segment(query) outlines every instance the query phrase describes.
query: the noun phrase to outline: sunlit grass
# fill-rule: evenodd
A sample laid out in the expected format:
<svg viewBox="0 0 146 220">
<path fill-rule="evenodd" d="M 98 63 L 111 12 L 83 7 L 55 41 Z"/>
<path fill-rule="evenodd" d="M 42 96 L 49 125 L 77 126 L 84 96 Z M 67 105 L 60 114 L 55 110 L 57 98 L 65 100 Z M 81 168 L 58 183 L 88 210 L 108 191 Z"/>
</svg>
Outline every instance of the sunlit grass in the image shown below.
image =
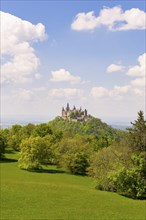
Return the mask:
<svg viewBox="0 0 146 220">
<path fill-rule="evenodd" d="M 14 160 L 4 161 L 0 164 L 1 168 L 1 193 L 0 206 L 1 219 L 5 220 L 9 219 L 14 220 L 21 220 L 25 219 L 30 220 L 48 220 L 46 219 L 57 220 L 75 219 L 79 220 L 81 219 L 88 220 L 92 219 L 107 220 L 135 220 L 144 220 L 146 212 L 145 205 L 146 205 L 145 201 L 140 201 L 127 198 L 114 193 L 99 191 L 95 189 L 95 184 L 93 180 L 87 177 L 80 176 L 76 176 L 65 173 L 53 166 L 48 167 L 44 173 L 27 172 L 18 168 L 17 162 L 14 162 L 17 156 L 16 154 L 8 154 L 7 157 Z"/>
</svg>

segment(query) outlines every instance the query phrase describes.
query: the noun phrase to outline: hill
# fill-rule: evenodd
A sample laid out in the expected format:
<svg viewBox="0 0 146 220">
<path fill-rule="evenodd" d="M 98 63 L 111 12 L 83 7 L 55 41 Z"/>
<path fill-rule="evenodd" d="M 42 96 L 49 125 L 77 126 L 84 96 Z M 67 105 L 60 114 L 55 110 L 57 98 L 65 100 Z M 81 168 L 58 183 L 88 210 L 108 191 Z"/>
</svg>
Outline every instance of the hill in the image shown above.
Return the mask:
<svg viewBox="0 0 146 220">
<path fill-rule="evenodd" d="M 87 121 L 81 121 L 83 122 L 77 121 L 70 121 L 66 119 L 66 120 L 59 117 L 56 117 L 56 118 L 48 123 L 48 124 L 54 132 L 55 131 L 69 132 L 73 134 L 86 135 L 93 135 L 98 138 L 102 137 L 106 137 L 111 139 L 114 140 L 123 134 L 123 130 L 122 132 L 121 130 L 112 128 L 111 126 L 106 123 L 102 122 L 101 119 L 100 119 L 93 117 L 91 118 Z"/>
<path fill-rule="evenodd" d="M 24 219 L 53 219 L 74 220 L 72 219 L 85 220 L 98 219 L 102 220 L 109 219 L 113 220 L 117 219 L 124 220 L 129 219 L 138 220 L 138 219 L 145 220 L 145 201 L 138 201 L 121 196 L 115 193 L 106 192 L 100 191 L 95 189 L 95 185 L 89 177 L 68 174 L 53 166 L 46 167 L 42 173 L 36 172 L 28 172 L 20 170 L 17 165 L 18 154 L 11 150 L 6 156 L 7 160 L 0 162 L 1 176 L 1 219 L 5 220 Z"/>
</svg>

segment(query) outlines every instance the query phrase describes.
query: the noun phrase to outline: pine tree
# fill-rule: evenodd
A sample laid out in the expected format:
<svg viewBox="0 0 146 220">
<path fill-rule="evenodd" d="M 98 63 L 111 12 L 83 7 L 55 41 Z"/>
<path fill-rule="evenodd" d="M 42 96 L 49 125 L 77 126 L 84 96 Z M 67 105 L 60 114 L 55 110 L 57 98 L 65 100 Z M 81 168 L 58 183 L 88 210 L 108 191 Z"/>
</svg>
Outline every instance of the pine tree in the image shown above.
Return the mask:
<svg viewBox="0 0 146 220">
<path fill-rule="evenodd" d="M 132 126 L 133 124 L 132 128 L 128 128 L 127 130 L 129 131 L 128 134 L 128 144 L 134 151 L 138 152 L 142 152 L 146 150 L 146 121 L 144 119 L 144 113 L 141 111 L 138 112 L 138 116 L 137 121 L 136 119 L 134 123 L 131 122 Z"/>
</svg>

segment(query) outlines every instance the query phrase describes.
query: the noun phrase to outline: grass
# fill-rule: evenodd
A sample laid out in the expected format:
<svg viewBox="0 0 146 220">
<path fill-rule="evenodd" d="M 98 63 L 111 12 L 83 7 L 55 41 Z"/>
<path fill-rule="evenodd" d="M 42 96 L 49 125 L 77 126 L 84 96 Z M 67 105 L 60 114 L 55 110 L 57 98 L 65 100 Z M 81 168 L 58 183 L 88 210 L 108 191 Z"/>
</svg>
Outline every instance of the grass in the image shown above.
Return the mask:
<svg viewBox="0 0 146 220">
<path fill-rule="evenodd" d="M 53 166 L 48 167 L 45 172 L 39 173 L 23 171 L 18 168 L 16 159 L 17 155 L 10 151 L 7 155 L 7 160 L 2 161 L 0 165 L 1 177 L 1 184 L 0 214 L 1 220 L 67 220 L 144 220 L 146 213 L 146 205 L 145 201 L 134 200 L 129 198 L 124 197 L 114 193 L 99 191 L 95 189 L 95 184 L 93 180 L 87 177 L 72 175 L 65 173 Z"/>
</svg>

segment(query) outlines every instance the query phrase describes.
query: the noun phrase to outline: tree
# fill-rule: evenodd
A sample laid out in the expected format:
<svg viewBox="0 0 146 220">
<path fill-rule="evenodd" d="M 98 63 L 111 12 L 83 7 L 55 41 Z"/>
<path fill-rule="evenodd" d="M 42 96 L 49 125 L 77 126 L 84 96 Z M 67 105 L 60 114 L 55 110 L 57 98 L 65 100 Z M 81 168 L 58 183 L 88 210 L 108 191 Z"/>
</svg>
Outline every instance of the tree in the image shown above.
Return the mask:
<svg viewBox="0 0 146 220">
<path fill-rule="evenodd" d="M 22 126 L 17 124 L 15 126 L 14 124 L 10 130 L 8 138 L 8 146 L 11 147 L 15 150 L 19 151 L 20 144 L 22 139 L 21 134 L 21 132 Z"/>
<path fill-rule="evenodd" d="M 21 128 L 21 133 L 20 131 L 21 135 L 22 137 L 23 135 L 23 139 L 26 137 L 28 137 L 32 135 L 33 131 L 34 130 L 36 126 L 33 124 L 30 123 L 26 125 Z"/>
<path fill-rule="evenodd" d="M 118 170 L 115 172 L 110 174 L 108 178 L 109 180 L 109 186 L 110 190 L 113 189 L 121 194 L 134 198 L 142 199 L 146 198 L 146 156 L 146 152 L 143 152 L 138 155 L 136 155 L 132 156 L 132 166 L 128 169 L 125 168 L 127 167 L 122 167 Z"/>
<path fill-rule="evenodd" d="M 44 137 L 45 135 L 52 134 L 52 131 L 49 125 L 45 123 L 41 123 L 43 124 L 36 125 L 35 129 L 33 129 L 33 136 L 37 136 Z"/>
<path fill-rule="evenodd" d="M 22 169 L 31 170 L 35 170 L 43 168 L 41 166 L 45 161 L 48 157 L 48 149 L 47 142 L 44 138 L 40 137 L 30 137 L 23 140 L 20 146 L 20 157 L 18 163 L 19 161 L 19 167 Z"/>
<path fill-rule="evenodd" d="M 138 116 L 137 121 L 136 119 L 134 123 L 130 123 L 133 125 L 132 128 L 128 128 L 127 131 L 128 129 L 128 144 L 133 150 L 133 151 L 137 152 L 141 152 L 146 151 L 146 121 L 144 119 L 144 113 L 141 111 L 138 112 Z"/>
<path fill-rule="evenodd" d="M 115 172 L 122 167 L 125 167 L 127 170 L 131 165 L 131 153 L 130 149 L 126 146 L 111 146 L 109 147 L 100 149 L 97 153 L 92 154 L 90 158 L 88 172 L 89 176 L 93 177 L 97 182 L 97 188 L 100 189 L 104 190 L 108 190 L 112 191 L 112 189 L 109 184 L 110 184 L 108 177 L 111 172 Z"/>
<path fill-rule="evenodd" d="M 86 172 L 86 170 L 89 164 L 88 165 L 89 160 L 89 156 L 92 150 L 89 146 L 89 144 L 84 137 L 78 136 L 73 137 L 75 138 L 70 138 L 62 139 L 61 143 L 60 141 L 59 147 L 56 149 L 56 153 L 59 165 L 64 168 L 65 168 L 74 174 L 85 174 Z"/>
<path fill-rule="evenodd" d="M 2 130 L 0 130 L 0 158 L 2 158 L 4 156 L 6 144 L 4 136 L 2 132 Z"/>
</svg>

